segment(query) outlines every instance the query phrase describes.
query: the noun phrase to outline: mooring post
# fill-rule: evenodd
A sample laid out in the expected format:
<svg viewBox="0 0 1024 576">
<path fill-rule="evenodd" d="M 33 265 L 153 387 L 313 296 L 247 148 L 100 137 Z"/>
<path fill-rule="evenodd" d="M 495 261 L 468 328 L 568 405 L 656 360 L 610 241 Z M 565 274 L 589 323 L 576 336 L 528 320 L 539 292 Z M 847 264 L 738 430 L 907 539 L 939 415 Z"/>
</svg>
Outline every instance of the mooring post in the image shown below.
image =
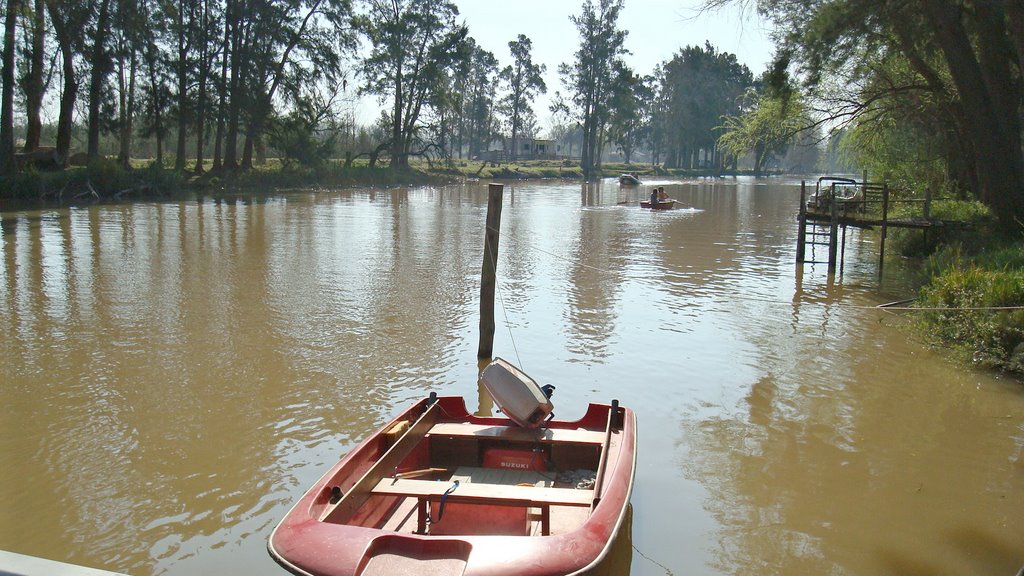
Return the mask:
<svg viewBox="0 0 1024 576">
<path fill-rule="evenodd" d="M 800 203 L 798 215 L 798 234 L 796 256 L 796 263 L 803 263 L 805 259 L 806 225 L 806 181 L 801 180 L 801 186 Z"/>
<path fill-rule="evenodd" d="M 889 191 L 888 184 L 883 182 L 882 199 L 882 219 L 880 237 L 879 264 L 879 279 L 881 279 L 883 271 L 884 264 L 885 244 L 887 235 L 888 219 Z"/>
<path fill-rule="evenodd" d="M 831 212 L 830 235 L 829 248 L 828 271 L 828 275 L 833 276 L 836 270 L 837 249 L 838 239 L 838 202 L 836 192 L 836 183 L 831 184 Z"/>
<path fill-rule="evenodd" d="M 493 350 L 493 341 L 495 329 L 494 310 L 494 302 L 496 287 L 496 266 L 498 253 L 500 226 L 503 192 L 503 185 L 493 183 L 488 185 L 488 207 L 486 221 L 484 252 L 481 276 L 480 309 L 480 338 L 478 350 L 478 358 L 491 358 Z"/>
</svg>

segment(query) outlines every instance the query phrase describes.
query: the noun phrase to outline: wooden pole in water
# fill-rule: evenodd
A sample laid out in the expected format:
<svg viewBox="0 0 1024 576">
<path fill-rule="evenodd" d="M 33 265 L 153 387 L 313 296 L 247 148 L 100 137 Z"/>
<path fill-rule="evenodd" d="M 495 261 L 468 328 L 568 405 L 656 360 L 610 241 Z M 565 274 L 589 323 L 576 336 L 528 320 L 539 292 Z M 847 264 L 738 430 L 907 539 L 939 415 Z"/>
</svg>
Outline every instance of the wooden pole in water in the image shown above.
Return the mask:
<svg viewBox="0 0 1024 576">
<path fill-rule="evenodd" d="M 881 280 L 884 266 L 885 246 L 888 226 L 889 190 L 887 182 L 883 183 L 882 204 L 882 219 L 880 237 L 879 264 L 878 275 Z"/>
<path fill-rule="evenodd" d="M 796 263 L 803 263 L 805 260 L 806 225 L 806 181 L 801 181 L 801 186 L 800 203 L 798 215 L 798 233 L 796 257 Z"/>
<path fill-rule="evenodd" d="M 828 271 L 828 276 L 834 276 L 836 269 L 837 248 L 838 238 L 838 202 L 836 194 L 836 183 L 831 184 L 831 216 L 829 242 Z"/>
<path fill-rule="evenodd" d="M 488 187 L 488 206 L 486 222 L 484 253 L 481 276 L 480 309 L 480 338 L 478 350 L 478 358 L 488 358 L 492 357 L 495 326 L 494 313 L 494 301 L 496 289 L 496 265 L 498 253 L 500 226 L 503 192 L 503 185 L 491 183 Z"/>
</svg>

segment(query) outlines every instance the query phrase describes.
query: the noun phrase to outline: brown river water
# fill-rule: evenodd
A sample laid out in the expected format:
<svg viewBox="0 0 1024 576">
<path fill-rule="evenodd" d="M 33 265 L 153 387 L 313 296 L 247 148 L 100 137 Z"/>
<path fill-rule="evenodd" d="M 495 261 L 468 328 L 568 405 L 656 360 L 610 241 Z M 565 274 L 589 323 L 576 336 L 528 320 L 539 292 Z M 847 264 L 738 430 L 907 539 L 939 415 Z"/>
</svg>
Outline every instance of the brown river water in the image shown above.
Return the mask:
<svg viewBox="0 0 1024 576">
<path fill-rule="evenodd" d="M 458 186 L 381 190 L 301 191 L 229 198 L 2 212 L 0 244 L 0 549 L 132 574 L 281 574 L 265 550 L 268 534 L 294 501 L 339 457 L 407 405 L 430 392 L 465 396 L 470 409 L 489 414 L 493 408 L 477 384 L 479 290 L 487 196 L 486 182 Z M 873 307 L 913 296 L 911 273 L 897 262 L 877 278 L 877 235 L 850 231 L 843 274 L 830 282 L 823 265 L 795 266 L 798 180 L 662 181 L 683 208 L 657 213 L 636 207 L 650 187 L 627 191 L 610 179 L 594 184 L 531 182 L 505 185 L 494 349 L 542 383 L 554 384 L 557 417 L 578 418 L 588 402 L 618 399 L 638 413 L 639 441 L 631 526 L 619 538 L 609 572 L 639 575 L 803 574 L 814 575 L 1013 575 L 1024 563 L 1024 384 L 959 366 L 916 340 L 905 327 L 909 313 Z"/>
</svg>

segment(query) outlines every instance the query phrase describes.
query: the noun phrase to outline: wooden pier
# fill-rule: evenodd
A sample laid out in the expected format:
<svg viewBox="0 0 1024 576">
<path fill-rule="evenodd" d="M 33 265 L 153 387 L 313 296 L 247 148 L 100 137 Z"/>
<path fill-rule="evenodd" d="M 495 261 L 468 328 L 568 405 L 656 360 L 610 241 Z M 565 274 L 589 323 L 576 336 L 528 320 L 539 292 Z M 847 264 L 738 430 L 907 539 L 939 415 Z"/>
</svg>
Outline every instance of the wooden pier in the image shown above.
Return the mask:
<svg viewBox="0 0 1024 576">
<path fill-rule="evenodd" d="M 924 198 L 892 199 L 888 183 L 872 183 L 844 178 L 821 177 L 810 194 L 806 181 L 802 181 L 798 225 L 796 263 L 827 263 L 829 276 L 835 275 L 837 266 L 842 267 L 845 248 L 846 230 L 848 226 L 865 229 L 876 228 L 880 229 L 879 272 L 881 277 L 884 263 L 886 237 L 889 228 L 901 228 L 920 229 L 926 235 L 930 229 L 947 225 L 944 221 L 932 219 L 930 214 L 931 204 L 931 193 L 926 188 Z M 891 218 L 889 214 L 892 206 L 910 204 L 922 206 L 921 216 Z M 814 252 L 817 245 L 827 249 L 827 260 L 815 260 Z M 808 257 L 808 245 L 812 254 Z"/>
</svg>

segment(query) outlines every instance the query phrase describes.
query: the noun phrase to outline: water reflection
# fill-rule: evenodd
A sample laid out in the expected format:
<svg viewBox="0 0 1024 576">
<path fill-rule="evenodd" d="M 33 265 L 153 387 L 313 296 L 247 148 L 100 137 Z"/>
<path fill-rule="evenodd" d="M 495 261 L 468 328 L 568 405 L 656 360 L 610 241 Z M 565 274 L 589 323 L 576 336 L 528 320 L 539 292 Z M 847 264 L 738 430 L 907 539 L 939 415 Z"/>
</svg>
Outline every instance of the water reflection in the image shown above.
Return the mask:
<svg viewBox="0 0 1024 576">
<path fill-rule="evenodd" d="M 477 414 L 494 414 L 493 400 L 478 386 L 477 323 L 486 184 L 434 188 L 326 191 L 195 199 L 182 202 L 5 212 L 0 219 L 0 423 L 1 548 L 136 574 L 279 573 L 264 551 L 267 533 L 294 500 L 339 456 L 409 403 L 433 391 L 466 396 Z M 870 306 L 906 297 L 907 279 L 891 268 L 879 287 L 872 235 L 850 232 L 845 272 L 831 282 L 820 265 L 795 266 L 797 188 L 788 183 L 726 179 L 661 183 L 683 208 L 665 213 L 636 207 L 648 188 L 622 189 L 611 179 L 590 184 L 525 182 L 506 186 L 501 237 L 495 354 L 515 361 L 542 384 L 555 384 L 559 419 L 582 416 L 587 402 L 618 398 L 638 413 L 640 432 L 638 480 L 632 499 L 637 521 L 626 533 L 627 552 L 611 573 L 657 574 L 788 573 L 1013 573 L 1024 527 L 1024 400 L 1017 385 L 957 368 L 889 326 L 893 317 Z"/>
</svg>

